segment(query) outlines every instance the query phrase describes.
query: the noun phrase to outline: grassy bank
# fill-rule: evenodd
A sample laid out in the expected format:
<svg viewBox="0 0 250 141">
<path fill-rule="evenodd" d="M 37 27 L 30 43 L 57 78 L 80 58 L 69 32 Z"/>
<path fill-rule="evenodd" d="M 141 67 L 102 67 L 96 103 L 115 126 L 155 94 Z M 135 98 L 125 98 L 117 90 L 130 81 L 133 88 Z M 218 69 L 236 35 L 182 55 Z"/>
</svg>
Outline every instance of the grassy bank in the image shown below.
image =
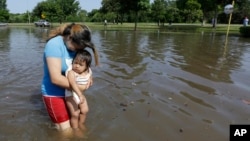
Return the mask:
<svg viewBox="0 0 250 141">
<path fill-rule="evenodd" d="M 226 24 L 219 24 L 215 27 L 217 28 L 213 28 L 211 24 L 207 24 L 203 26 L 200 24 L 189 24 L 181 23 L 169 25 L 167 24 L 163 26 L 159 26 L 155 23 L 138 23 L 137 25 L 137 29 L 138 31 L 153 30 L 158 30 L 161 32 L 202 32 L 200 31 L 207 32 L 211 32 L 226 33 L 228 29 L 228 25 Z M 90 28 L 94 29 L 107 30 L 134 30 L 135 23 L 123 23 L 122 25 L 120 24 L 113 24 L 111 23 L 106 26 L 106 27 L 102 24 L 104 23 L 96 23 L 88 22 L 84 24 L 87 24 Z M 232 34 L 239 34 L 239 29 L 242 25 L 236 24 L 238 25 L 232 24 L 231 24 L 229 29 L 229 33 Z M 34 27 L 34 24 L 32 23 L 10 23 L 7 25 L 12 26 L 30 26 Z M 60 25 L 60 23 L 52 23 L 52 27 L 55 27 Z"/>
</svg>

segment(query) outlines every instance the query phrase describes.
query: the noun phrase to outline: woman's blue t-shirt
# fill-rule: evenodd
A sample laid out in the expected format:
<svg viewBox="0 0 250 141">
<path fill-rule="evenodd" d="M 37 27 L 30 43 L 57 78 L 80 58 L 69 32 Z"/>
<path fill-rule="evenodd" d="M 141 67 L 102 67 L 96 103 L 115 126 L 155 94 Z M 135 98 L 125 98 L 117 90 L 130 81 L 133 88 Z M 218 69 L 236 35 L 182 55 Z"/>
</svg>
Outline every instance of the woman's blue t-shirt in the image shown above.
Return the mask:
<svg viewBox="0 0 250 141">
<path fill-rule="evenodd" d="M 68 50 L 63 40 L 63 37 L 61 36 L 57 36 L 49 40 L 45 46 L 43 59 L 44 65 L 44 74 L 41 87 L 42 94 L 46 96 L 59 96 L 64 97 L 65 95 L 65 89 L 56 85 L 52 84 L 49 73 L 46 59 L 47 57 L 60 58 L 62 63 L 61 66 L 62 66 L 61 71 L 62 75 L 65 75 L 65 72 L 72 62 L 72 60 L 75 54 L 75 52 Z"/>
</svg>

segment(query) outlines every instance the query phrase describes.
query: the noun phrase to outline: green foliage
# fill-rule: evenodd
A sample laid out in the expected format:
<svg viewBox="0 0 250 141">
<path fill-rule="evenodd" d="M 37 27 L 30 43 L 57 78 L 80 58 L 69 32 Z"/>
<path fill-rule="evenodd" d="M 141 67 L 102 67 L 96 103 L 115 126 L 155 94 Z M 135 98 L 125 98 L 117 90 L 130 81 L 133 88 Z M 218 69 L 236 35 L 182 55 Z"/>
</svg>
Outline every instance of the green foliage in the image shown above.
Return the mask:
<svg viewBox="0 0 250 141">
<path fill-rule="evenodd" d="M 18 14 L 20 13 L 16 14 L 10 14 L 9 23 L 28 23 L 32 21 L 29 21 L 29 18 L 30 14 L 27 10 L 27 12 L 23 14 Z"/>
<path fill-rule="evenodd" d="M 8 22 L 9 18 L 9 11 L 7 9 L 6 0 L 0 0 L 0 22 Z"/>
<path fill-rule="evenodd" d="M 77 11 L 78 13 L 80 9 L 79 4 L 79 2 L 75 0 L 46 0 L 48 1 L 43 1 L 37 4 L 37 5 L 33 10 L 33 16 L 37 17 L 36 18 L 36 19 L 43 18 L 48 19 L 51 21 L 57 21 L 61 22 L 67 20 L 67 18 L 70 18 L 72 21 L 72 17 L 77 15 Z"/>
<path fill-rule="evenodd" d="M 178 22 L 176 23 L 180 22 L 181 16 L 180 18 L 179 9 L 178 8 L 172 7 L 168 7 L 166 11 L 166 18 L 168 22 Z"/>
<path fill-rule="evenodd" d="M 151 16 L 152 14 L 152 19 L 157 22 L 158 22 L 158 26 L 160 21 L 161 23 L 162 21 L 162 23 L 166 21 L 166 17 L 165 17 L 167 13 L 167 3 L 163 0 L 155 0 L 152 4 L 151 10 L 152 10 Z"/>
<path fill-rule="evenodd" d="M 88 21 L 88 17 L 86 16 L 88 16 L 88 12 L 85 10 L 80 10 L 80 12 L 78 12 L 77 16 L 80 22 L 87 22 Z"/>
<path fill-rule="evenodd" d="M 138 5 L 137 9 L 134 10 L 143 11 L 148 11 L 150 8 L 150 1 L 148 0 L 139 0 L 137 4 Z"/>
<path fill-rule="evenodd" d="M 145 16 L 150 10 L 150 1 L 148 0 L 126 0 L 128 1 L 122 0 L 102 0 L 102 6 L 100 9 L 100 13 L 102 14 L 97 14 L 93 15 L 96 17 L 98 15 L 103 15 L 104 19 L 109 19 L 117 22 L 120 21 L 122 25 L 123 21 L 135 22 L 135 31 L 138 20 L 142 19 L 147 20 L 146 16 Z M 92 17 L 91 19 L 93 20 L 97 20 Z M 112 14 L 107 14 L 110 13 Z"/>
<path fill-rule="evenodd" d="M 203 15 L 202 11 L 200 10 L 201 6 L 202 5 L 195 0 L 187 0 L 185 4 L 184 3 L 184 8 L 182 12 L 183 16 L 185 17 L 184 20 L 185 22 L 192 23 L 196 22 L 201 20 Z"/>
<path fill-rule="evenodd" d="M 250 37 L 250 26 L 244 26 L 240 27 L 240 34 L 244 37 Z"/>
<path fill-rule="evenodd" d="M 226 4 L 232 3 L 232 0 L 155 0 L 151 4 L 149 0 L 99 0 L 102 4 L 101 9 L 95 9 L 88 13 L 87 11 L 80 8 L 78 0 L 44 0 L 38 3 L 31 12 L 28 11 L 22 14 L 10 14 L 6 8 L 7 7 L 6 2 L 8 0 L 0 0 L 0 22 L 22 22 L 22 23 L 31 21 L 32 22 L 44 18 L 52 22 L 90 22 L 102 22 L 106 19 L 109 22 L 118 22 L 122 24 L 124 22 L 158 22 L 164 24 L 166 22 L 180 23 L 187 22 L 191 23 L 196 22 L 201 22 L 201 20 L 210 22 L 213 17 L 217 18 L 217 23 L 227 23 L 229 18 L 227 14 L 226 16 L 223 11 Z M 232 23 L 242 24 L 242 19 L 246 16 L 250 17 L 250 0 L 235 0 L 235 6 L 234 11 L 232 17 Z M 81 3 L 86 1 L 80 1 Z"/>
<path fill-rule="evenodd" d="M 6 0 L 0 0 L 0 10 L 7 10 Z"/>
<path fill-rule="evenodd" d="M 101 5 L 102 3 L 102 8 L 101 6 L 100 10 L 101 13 L 105 13 L 112 12 L 119 13 L 119 11 L 121 7 L 121 2 L 120 4 L 118 0 L 102 0 Z"/>
<path fill-rule="evenodd" d="M 102 22 L 106 19 L 103 18 L 106 18 L 102 16 L 104 15 L 99 12 L 97 11 L 99 10 L 92 10 L 88 15 L 88 17 L 92 17 L 90 18 L 90 22 Z"/>
<path fill-rule="evenodd" d="M 0 22 L 8 22 L 9 18 L 9 12 L 6 10 L 0 10 Z"/>
</svg>

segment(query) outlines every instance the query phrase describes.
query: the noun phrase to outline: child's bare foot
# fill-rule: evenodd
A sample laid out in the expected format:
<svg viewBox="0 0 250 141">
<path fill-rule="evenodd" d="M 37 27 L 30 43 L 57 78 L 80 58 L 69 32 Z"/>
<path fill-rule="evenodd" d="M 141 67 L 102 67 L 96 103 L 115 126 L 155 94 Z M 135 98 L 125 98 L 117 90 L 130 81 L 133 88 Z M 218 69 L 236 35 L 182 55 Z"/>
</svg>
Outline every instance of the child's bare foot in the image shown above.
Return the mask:
<svg viewBox="0 0 250 141">
<path fill-rule="evenodd" d="M 83 124 L 79 124 L 79 128 L 84 132 L 88 131 L 87 130 L 86 126 Z"/>
<path fill-rule="evenodd" d="M 86 135 L 85 131 L 81 130 L 83 129 L 77 128 L 79 129 L 74 129 L 74 134 L 76 138 L 85 139 L 87 138 Z"/>
</svg>

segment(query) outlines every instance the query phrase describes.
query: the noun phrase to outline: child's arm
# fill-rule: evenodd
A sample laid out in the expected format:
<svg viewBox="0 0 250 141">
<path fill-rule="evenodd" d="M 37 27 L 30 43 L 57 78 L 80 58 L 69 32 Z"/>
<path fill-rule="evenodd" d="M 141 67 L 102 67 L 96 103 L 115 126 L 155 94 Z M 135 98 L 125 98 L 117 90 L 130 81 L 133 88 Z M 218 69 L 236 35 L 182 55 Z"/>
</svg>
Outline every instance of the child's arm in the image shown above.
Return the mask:
<svg viewBox="0 0 250 141">
<path fill-rule="evenodd" d="M 69 71 L 67 77 L 69 81 L 69 83 L 73 91 L 77 94 L 81 101 L 81 103 L 83 103 L 85 98 L 83 97 L 82 92 L 79 88 L 78 85 L 75 80 L 75 75 L 73 71 L 71 71 L 73 70 Z"/>
</svg>

